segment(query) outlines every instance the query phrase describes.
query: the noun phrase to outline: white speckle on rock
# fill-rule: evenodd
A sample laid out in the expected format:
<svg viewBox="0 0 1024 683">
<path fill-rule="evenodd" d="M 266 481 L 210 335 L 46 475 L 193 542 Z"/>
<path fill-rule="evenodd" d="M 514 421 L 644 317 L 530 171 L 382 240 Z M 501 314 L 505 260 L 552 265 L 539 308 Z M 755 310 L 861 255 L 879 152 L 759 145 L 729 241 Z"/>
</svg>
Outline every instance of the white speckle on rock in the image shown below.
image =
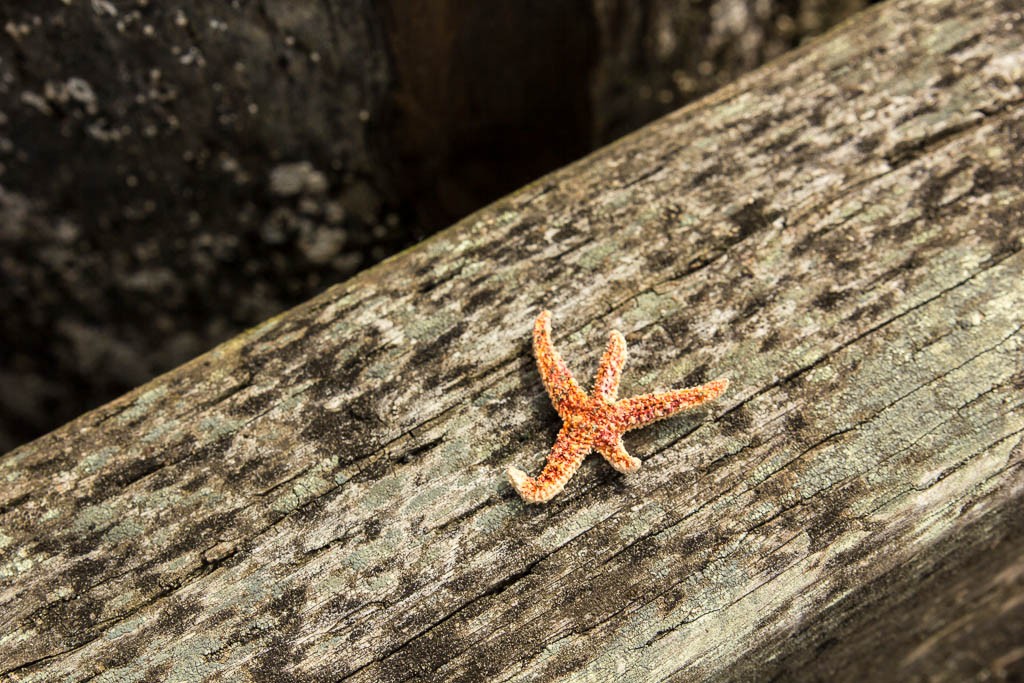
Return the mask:
<svg viewBox="0 0 1024 683">
<path fill-rule="evenodd" d="M 237 159 L 226 153 L 222 153 L 219 159 L 221 170 L 228 173 L 235 173 L 240 169 L 240 165 Z"/>
<path fill-rule="evenodd" d="M 271 170 L 269 180 L 271 193 L 284 197 L 294 196 L 304 192 L 310 194 L 321 194 L 327 190 L 328 184 L 326 177 L 308 161 L 303 161 L 279 165 Z"/>
<path fill-rule="evenodd" d="M 115 6 L 107 0 L 91 0 L 91 5 L 94 12 L 99 15 L 105 14 L 112 17 L 117 16 L 118 12 Z"/>
<path fill-rule="evenodd" d="M 84 106 L 89 115 L 97 113 L 97 99 L 94 91 L 90 84 L 84 79 L 79 77 L 73 77 L 68 79 L 65 85 L 65 90 L 69 98 Z"/>
<path fill-rule="evenodd" d="M 190 46 L 187 51 L 178 59 L 181 64 L 186 66 L 194 64 L 199 67 L 204 67 L 206 64 L 205 58 L 200 49 L 196 46 Z"/>
<path fill-rule="evenodd" d="M 28 35 L 31 29 L 26 23 L 17 24 L 12 21 L 9 21 L 3 26 L 6 33 L 16 40 Z"/>
<path fill-rule="evenodd" d="M 324 207 L 324 216 L 327 221 L 332 224 L 341 224 L 345 217 L 345 210 L 342 204 L 337 201 L 328 201 Z"/>
<path fill-rule="evenodd" d="M 90 84 L 84 79 L 77 77 L 72 77 L 67 80 L 66 84 L 68 95 L 73 99 L 84 104 L 96 101 L 95 94 Z"/>
<path fill-rule="evenodd" d="M 302 236 L 298 243 L 299 248 L 307 259 L 314 264 L 323 265 L 329 263 L 340 251 L 346 242 L 346 234 L 343 230 L 326 226 L 318 226 L 311 234 Z"/>
<path fill-rule="evenodd" d="M 87 134 L 94 139 L 104 142 L 117 142 L 121 140 L 123 136 L 120 130 L 110 127 L 106 120 L 102 118 L 89 124 L 86 128 Z"/>
<path fill-rule="evenodd" d="M 66 244 L 70 244 L 76 241 L 80 235 L 81 231 L 79 227 L 74 223 L 66 219 L 61 219 L 56 223 L 55 236 L 60 243 Z"/>
<path fill-rule="evenodd" d="M 32 107 L 41 113 L 48 116 L 53 114 L 52 109 L 43 96 L 37 93 L 30 91 L 23 91 L 21 97 L 22 103 Z"/>
<path fill-rule="evenodd" d="M 316 195 L 322 194 L 328 190 L 328 182 L 326 176 L 322 173 L 314 169 L 306 178 L 305 188 L 308 193 Z"/>
<path fill-rule="evenodd" d="M 299 200 L 298 208 L 300 213 L 307 215 L 314 216 L 321 214 L 321 207 L 319 203 L 311 197 L 305 196 Z"/>
</svg>

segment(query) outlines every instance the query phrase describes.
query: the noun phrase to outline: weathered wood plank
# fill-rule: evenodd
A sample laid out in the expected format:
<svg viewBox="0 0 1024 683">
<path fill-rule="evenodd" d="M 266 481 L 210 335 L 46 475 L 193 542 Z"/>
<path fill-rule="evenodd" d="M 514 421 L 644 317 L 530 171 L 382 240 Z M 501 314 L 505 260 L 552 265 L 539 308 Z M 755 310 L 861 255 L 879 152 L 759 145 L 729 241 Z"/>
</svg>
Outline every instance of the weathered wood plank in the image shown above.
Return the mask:
<svg viewBox="0 0 1024 683">
<path fill-rule="evenodd" d="M 862 671 L 879 634 L 899 632 L 878 677 L 901 681 L 925 673 L 946 680 L 1021 671 L 1012 646 L 988 647 L 948 668 L 930 643 L 987 643 L 983 614 L 1003 615 L 992 628 L 1022 623 L 1000 605 L 1021 598 L 1019 505 L 1024 494 L 1024 194 L 1024 2 L 892 2 L 746 79 L 512 195 L 420 245 L 0 460 L 0 671 L 13 680 L 277 680 L 349 677 L 353 680 L 726 680 L 739 676 L 809 678 L 822 671 Z M 622 328 L 631 346 L 622 395 L 730 375 L 734 388 L 712 407 L 626 437 L 645 467 L 627 480 L 593 457 L 551 505 L 526 508 L 500 475 L 509 463 L 536 471 L 558 427 L 528 355 L 530 321 L 541 306 L 553 309 L 556 342 L 581 377 L 591 373 L 609 328 Z M 978 602 L 966 604 L 946 594 L 919 595 L 931 606 L 909 624 L 884 607 L 906 603 L 921 580 L 941 591 L 977 586 Z M 926 581 L 960 545 L 988 551 L 1002 569 L 967 561 L 951 562 L 949 584 Z M 880 605 L 871 621 L 857 605 Z"/>
<path fill-rule="evenodd" d="M 266 0 L 242 2 L 107 0 L 0 2 L 0 291 L 0 453 L 35 438 L 367 267 L 508 192 L 716 88 L 861 8 L 869 0 L 794 0 L 765 4 L 764 0 L 514 0 L 496 4 L 467 0 Z"/>
</svg>

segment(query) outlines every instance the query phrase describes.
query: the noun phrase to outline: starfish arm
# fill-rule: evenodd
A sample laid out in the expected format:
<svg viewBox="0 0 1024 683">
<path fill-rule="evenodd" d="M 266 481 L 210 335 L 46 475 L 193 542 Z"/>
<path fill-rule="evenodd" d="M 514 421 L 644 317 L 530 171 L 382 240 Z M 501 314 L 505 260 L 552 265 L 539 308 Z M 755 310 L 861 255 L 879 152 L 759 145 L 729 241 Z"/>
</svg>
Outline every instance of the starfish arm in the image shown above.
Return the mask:
<svg viewBox="0 0 1024 683">
<path fill-rule="evenodd" d="M 610 402 L 614 402 L 617 396 L 622 370 L 627 358 L 625 339 L 619 331 L 615 330 L 611 332 L 608 345 L 600 363 L 594 388 L 594 395 L 599 396 Z"/>
<path fill-rule="evenodd" d="M 547 458 L 547 462 L 541 473 L 535 478 L 530 478 L 523 472 L 513 467 L 506 469 L 509 481 L 526 503 L 544 503 L 562 491 L 565 485 L 578 469 L 593 445 L 575 440 L 569 436 L 567 428 L 563 427 Z"/>
<path fill-rule="evenodd" d="M 633 473 L 639 469 L 642 463 L 639 459 L 632 456 L 627 452 L 620 436 L 616 434 L 609 434 L 608 436 L 597 440 L 594 447 L 611 465 L 616 470 L 625 474 Z"/>
<path fill-rule="evenodd" d="M 616 402 L 616 423 L 622 431 L 636 429 L 718 398 L 728 388 L 728 379 L 719 379 L 699 386 L 662 393 L 642 395 Z"/>
<path fill-rule="evenodd" d="M 534 350 L 539 372 L 556 412 L 564 419 L 576 409 L 585 404 L 587 397 L 558 353 L 554 348 L 551 339 L 550 321 L 551 313 L 546 310 L 540 313 L 535 322 L 533 337 Z"/>
</svg>

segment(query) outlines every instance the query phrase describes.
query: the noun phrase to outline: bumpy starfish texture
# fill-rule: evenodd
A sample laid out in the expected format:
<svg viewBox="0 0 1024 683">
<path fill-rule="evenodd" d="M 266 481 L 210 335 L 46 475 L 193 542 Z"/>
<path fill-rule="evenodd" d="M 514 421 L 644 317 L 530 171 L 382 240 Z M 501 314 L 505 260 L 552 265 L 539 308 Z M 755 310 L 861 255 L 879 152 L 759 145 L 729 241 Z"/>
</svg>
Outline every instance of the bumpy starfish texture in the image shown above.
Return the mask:
<svg viewBox="0 0 1024 683">
<path fill-rule="evenodd" d="M 642 461 L 628 454 L 623 445 L 622 436 L 626 431 L 637 429 L 719 397 L 727 388 L 728 380 L 723 378 L 696 387 L 618 400 L 617 395 L 622 369 L 626 360 L 626 341 L 618 330 L 611 331 L 608 345 L 600 363 L 593 391 L 588 395 L 578 384 L 551 342 L 550 312 L 545 310 L 536 319 L 533 334 L 533 345 L 539 371 L 546 389 L 563 424 L 540 475 L 533 479 L 512 466 L 507 469 L 508 480 L 527 503 L 544 503 L 559 493 L 591 450 L 596 450 L 617 470 L 623 473 L 636 472 Z"/>
</svg>

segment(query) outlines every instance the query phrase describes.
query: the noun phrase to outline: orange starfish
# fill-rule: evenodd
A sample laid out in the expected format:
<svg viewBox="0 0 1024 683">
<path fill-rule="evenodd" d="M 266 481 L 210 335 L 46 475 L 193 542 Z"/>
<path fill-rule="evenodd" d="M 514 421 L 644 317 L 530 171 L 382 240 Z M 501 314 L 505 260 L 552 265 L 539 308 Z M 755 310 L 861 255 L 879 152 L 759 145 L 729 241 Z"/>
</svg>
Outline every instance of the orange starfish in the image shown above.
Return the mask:
<svg viewBox="0 0 1024 683">
<path fill-rule="evenodd" d="M 611 332 L 608 346 L 600 362 L 593 391 L 589 397 L 580 387 L 551 343 L 550 312 L 545 309 L 536 319 L 533 334 L 534 351 L 541 376 L 554 407 L 564 423 L 551 450 L 544 468 L 539 477 L 531 478 L 518 469 L 509 466 L 507 475 L 512 485 L 527 503 L 545 503 L 560 492 L 591 450 L 596 450 L 617 470 L 623 473 L 636 472 L 642 461 L 629 455 L 622 442 L 623 432 L 639 428 L 715 399 L 726 390 L 729 381 L 723 378 L 695 387 L 619 400 L 617 396 L 621 373 L 626 359 L 626 341 L 618 329 Z"/>
</svg>

